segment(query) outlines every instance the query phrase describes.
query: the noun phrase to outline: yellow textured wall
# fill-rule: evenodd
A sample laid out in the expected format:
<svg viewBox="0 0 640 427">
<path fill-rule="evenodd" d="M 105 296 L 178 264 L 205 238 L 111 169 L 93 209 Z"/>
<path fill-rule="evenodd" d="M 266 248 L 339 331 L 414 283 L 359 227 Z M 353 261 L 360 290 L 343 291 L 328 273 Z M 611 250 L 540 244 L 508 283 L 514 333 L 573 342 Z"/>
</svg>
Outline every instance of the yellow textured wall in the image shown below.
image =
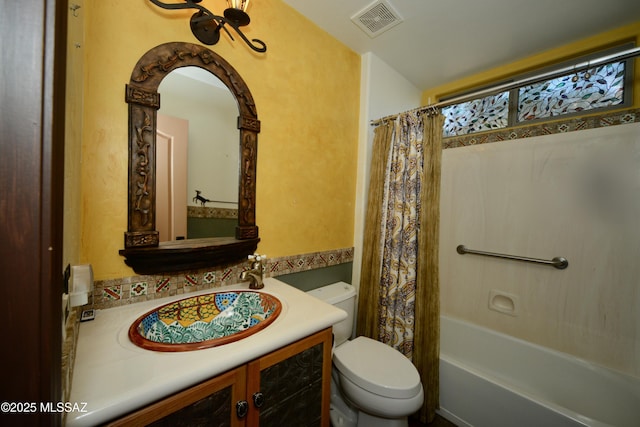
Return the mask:
<svg viewBox="0 0 640 427">
<path fill-rule="evenodd" d="M 468 77 L 426 90 L 422 94 L 422 105 L 428 105 L 445 96 L 469 90 L 474 88 L 501 81 L 507 78 L 538 69 L 580 56 L 591 53 L 635 40 L 636 45 L 640 45 L 640 22 L 626 26 L 622 27 L 546 51 L 515 62 L 503 65 Z M 636 60 L 634 88 L 634 106 L 640 106 L 640 60 Z"/>
<path fill-rule="evenodd" d="M 66 85 L 65 134 L 64 214 L 63 255 L 63 265 L 75 265 L 80 263 L 81 209 L 81 181 L 80 177 L 83 105 L 83 69 L 84 63 L 82 47 L 84 43 L 84 14 L 76 13 L 75 18 L 71 12 L 68 24 L 67 55 Z M 76 4 L 82 7 L 85 0 L 77 0 Z"/>
<path fill-rule="evenodd" d="M 255 53 L 238 41 L 232 43 L 224 32 L 220 42 L 211 48 L 231 63 L 247 83 L 255 100 L 262 126 L 258 141 L 257 220 L 262 240 L 257 250 L 272 257 L 335 249 L 353 246 L 353 229 L 358 132 L 360 57 L 279 0 L 252 2 L 249 11 L 252 21 L 246 30 L 247 37 L 261 39 L 269 46 L 266 54 Z M 162 10 L 145 0 L 99 0 L 85 3 L 79 13 L 84 13 L 85 42 L 82 47 L 84 60 L 84 109 L 81 151 L 81 208 L 77 216 L 81 224 L 80 263 L 92 263 L 96 280 L 130 276 L 134 274 L 124 263 L 117 251 L 123 248 L 123 234 L 127 226 L 127 106 L 124 100 L 124 88 L 139 57 L 154 46 L 171 41 L 197 42 L 189 30 L 188 19 L 192 12 Z M 216 0 L 205 0 L 203 4 L 220 14 L 227 2 Z"/>
</svg>

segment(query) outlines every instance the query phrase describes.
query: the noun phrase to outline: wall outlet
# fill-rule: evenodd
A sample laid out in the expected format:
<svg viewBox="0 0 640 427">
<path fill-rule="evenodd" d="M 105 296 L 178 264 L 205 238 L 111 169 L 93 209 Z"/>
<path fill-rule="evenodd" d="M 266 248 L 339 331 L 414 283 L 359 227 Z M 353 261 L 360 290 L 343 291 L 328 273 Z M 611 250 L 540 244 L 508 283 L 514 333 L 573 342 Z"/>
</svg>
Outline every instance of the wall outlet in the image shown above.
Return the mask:
<svg viewBox="0 0 640 427">
<path fill-rule="evenodd" d="M 95 319 L 95 310 L 93 309 L 90 309 L 82 311 L 80 319 L 80 322 L 83 322 L 93 320 Z"/>
</svg>

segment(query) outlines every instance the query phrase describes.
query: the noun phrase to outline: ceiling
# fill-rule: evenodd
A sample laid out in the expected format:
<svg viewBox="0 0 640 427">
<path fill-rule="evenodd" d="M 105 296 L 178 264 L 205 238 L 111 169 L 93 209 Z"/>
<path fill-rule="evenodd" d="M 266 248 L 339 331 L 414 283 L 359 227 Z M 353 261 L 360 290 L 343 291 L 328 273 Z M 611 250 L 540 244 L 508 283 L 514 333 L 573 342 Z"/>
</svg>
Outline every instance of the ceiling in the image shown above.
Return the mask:
<svg viewBox="0 0 640 427">
<path fill-rule="evenodd" d="M 510 62 L 640 20 L 640 0 L 383 0 L 403 18 L 401 23 L 371 38 L 351 21 L 352 17 L 377 1 L 371 0 L 283 0 L 289 5 L 359 54 L 371 52 L 401 74 L 420 90 L 431 88 Z"/>
</svg>

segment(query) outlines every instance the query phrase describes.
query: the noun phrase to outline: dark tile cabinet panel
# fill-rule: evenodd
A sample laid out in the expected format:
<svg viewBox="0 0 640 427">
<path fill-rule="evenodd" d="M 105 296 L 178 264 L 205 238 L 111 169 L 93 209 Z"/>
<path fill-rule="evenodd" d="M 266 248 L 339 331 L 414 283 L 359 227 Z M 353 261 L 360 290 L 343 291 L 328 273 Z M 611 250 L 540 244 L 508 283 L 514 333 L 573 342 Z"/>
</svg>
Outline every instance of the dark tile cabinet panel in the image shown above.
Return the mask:
<svg viewBox="0 0 640 427">
<path fill-rule="evenodd" d="M 316 426 L 329 427 L 329 413 L 332 335 L 331 327 L 254 361 L 248 364 L 247 394 L 252 397 L 261 392 L 263 403 L 259 408 L 253 408 L 249 413 L 247 425 L 265 427 L 293 427 Z"/>
<path fill-rule="evenodd" d="M 322 415 L 321 411 L 322 393 L 323 343 L 317 345 L 265 369 L 260 373 L 261 391 L 265 397 L 263 406 L 260 411 L 260 427 L 280 427 L 284 425 L 299 426 L 320 426 Z"/>
<path fill-rule="evenodd" d="M 329 410 L 331 363 L 331 328 L 327 328 L 233 370 L 143 408 L 110 424 L 114 426 L 193 427 L 306 427 L 329 427 Z M 246 415 L 238 416 L 237 404 L 246 405 Z"/>
<path fill-rule="evenodd" d="M 215 392 L 159 420 L 148 425 L 152 427 L 231 427 L 232 391 L 232 387 L 230 386 Z"/>
<path fill-rule="evenodd" d="M 238 418 L 235 410 L 236 402 L 244 400 L 246 395 L 246 366 L 242 366 L 233 370 L 209 380 L 150 405 L 108 424 L 110 426 L 196 427 L 240 427 L 245 426 L 244 419 Z"/>
</svg>

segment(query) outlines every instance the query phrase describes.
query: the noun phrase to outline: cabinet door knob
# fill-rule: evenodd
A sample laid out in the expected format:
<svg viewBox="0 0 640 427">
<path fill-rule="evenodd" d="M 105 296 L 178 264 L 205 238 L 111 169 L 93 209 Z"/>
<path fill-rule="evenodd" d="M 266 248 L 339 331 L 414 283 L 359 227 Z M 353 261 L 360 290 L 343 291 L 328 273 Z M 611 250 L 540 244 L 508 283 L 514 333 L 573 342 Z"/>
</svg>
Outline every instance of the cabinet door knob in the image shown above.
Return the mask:
<svg viewBox="0 0 640 427">
<path fill-rule="evenodd" d="M 236 403 L 236 413 L 238 418 L 243 418 L 247 415 L 249 407 L 248 402 L 245 400 L 241 400 Z"/>
<path fill-rule="evenodd" d="M 264 396 L 262 392 L 259 391 L 253 394 L 253 401 L 256 408 L 260 408 L 264 405 L 265 401 L 265 400 Z"/>
</svg>

